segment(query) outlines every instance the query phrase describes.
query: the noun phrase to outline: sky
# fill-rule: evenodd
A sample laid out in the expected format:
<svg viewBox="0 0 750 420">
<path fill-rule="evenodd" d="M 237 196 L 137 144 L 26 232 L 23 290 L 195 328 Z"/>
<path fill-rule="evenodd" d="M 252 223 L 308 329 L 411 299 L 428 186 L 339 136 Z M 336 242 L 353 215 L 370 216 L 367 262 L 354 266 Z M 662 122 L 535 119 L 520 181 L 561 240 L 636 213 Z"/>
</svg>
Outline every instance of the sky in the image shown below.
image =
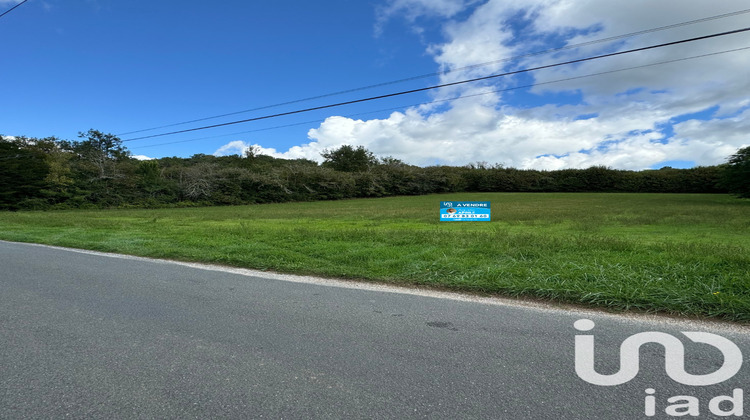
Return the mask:
<svg viewBox="0 0 750 420">
<path fill-rule="evenodd" d="M 738 149 L 750 145 L 750 31 L 737 34 L 532 71 L 536 67 L 750 27 L 750 4 L 745 0 L 628 0 L 283 0 L 273 1 L 29 0 L 0 19 L 0 135 L 78 139 L 79 133 L 93 129 L 118 135 L 133 155 L 142 159 L 176 156 L 241 154 L 249 146 L 259 147 L 262 153 L 283 158 L 321 160 L 321 152 L 345 145 L 363 146 L 379 157 L 391 156 L 413 165 L 464 165 L 481 162 L 513 168 L 550 170 L 601 166 L 631 170 L 656 169 L 666 166 L 681 168 L 721 164 Z M 522 70 L 516 74 L 347 105 L 270 118 L 264 117 Z M 654 29 L 731 13 L 735 15 L 658 30 Z M 0 0 L 0 14 L 21 1 Z M 163 134 L 221 124 L 227 125 L 175 134 Z"/>
</svg>

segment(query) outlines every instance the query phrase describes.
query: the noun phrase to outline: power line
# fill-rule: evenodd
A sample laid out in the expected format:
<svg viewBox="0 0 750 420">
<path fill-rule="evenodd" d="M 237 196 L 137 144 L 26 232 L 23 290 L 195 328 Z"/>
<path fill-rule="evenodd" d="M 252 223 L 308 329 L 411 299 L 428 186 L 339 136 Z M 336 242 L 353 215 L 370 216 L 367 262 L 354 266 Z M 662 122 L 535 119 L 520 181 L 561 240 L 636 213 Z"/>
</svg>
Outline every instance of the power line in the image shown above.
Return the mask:
<svg viewBox="0 0 750 420">
<path fill-rule="evenodd" d="M 9 9 L 1 14 L 0 13 L 0 18 L 1 18 L 7 14 L 24 3 L 28 1 L 29 0 L 22 0 L 22 1 Z"/>
<path fill-rule="evenodd" d="M 317 110 L 326 109 L 404 95 L 480 81 L 545 69 L 589 61 L 637 52 L 698 41 L 750 31 L 750 27 L 692 38 L 611 53 L 530 68 L 475 78 L 427 87 L 403 91 L 354 100 L 308 108 L 240 120 L 188 129 L 128 139 L 128 141 L 165 136 L 214 128 L 267 119 L 303 113 Z"/>
<path fill-rule="evenodd" d="M 119 136 L 138 133 L 203 121 L 256 111 L 340 95 L 380 87 L 421 79 L 449 74 L 455 72 L 478 68 L 500 63 L 519 60 L 525 58 L 598 44 L 641 35 L 689 25 L 750 13 L 750 8 L 737 11 L 689 21 L 643 30 L 639 31 L 561 47 L 552 49 L 544 50 L 477 64 L 439 72 L 429 73 L 392 81 L 386 82 L 315 96 L 269 105 L 233 112 L 175 123 L 117 134 Z"/>
<path fill-rule="evenodd" d="M 743 47 L 734 49 L 681 58 L 619 69 L 600 72 L 560 79 L 542 82 L 538 82 L 533 84 L 493 90 L 484 92 L 444 99 L 372 111 L 361 113 L 346 115 L 345 118 L 351 118 L 359 116 L 407 108 L 435 103 L 448 102 L 491 94 L 510 91 L 563 82 L 626 71 L 690 60 L 734 52 L 746 50 L 750 49 L 750 47 Z M 310 121 L 239 132 L 220 135 L 168 142 L 143 146 L 138 146 L 139 149 L 211 139 L 258 132 L 309 124 L 319 123 L 325 120 L 318 119 Z"/>
</svg>

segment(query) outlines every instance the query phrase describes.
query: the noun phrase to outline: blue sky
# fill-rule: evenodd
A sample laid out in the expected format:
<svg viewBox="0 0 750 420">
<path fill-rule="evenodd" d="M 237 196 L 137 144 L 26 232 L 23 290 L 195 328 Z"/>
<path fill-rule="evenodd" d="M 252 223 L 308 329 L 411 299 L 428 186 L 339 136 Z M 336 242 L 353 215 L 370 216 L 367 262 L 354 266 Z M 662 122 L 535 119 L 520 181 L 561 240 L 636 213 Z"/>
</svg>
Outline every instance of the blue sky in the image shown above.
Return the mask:
<svg viewBox="0 0 750 420">
<path fill-rule="evenodd" d="M 699 1 L 570 2 L 558 0 L 343 0 L 255 2 L 237 1 L 207 2 L 189 1 L 31 0 L 0 19 L 2 77 L 0 81 L 0 135 L 73 138 L 91 128 L 119 135 L 134 155 L 152 157 L 239 153 L 252 144 L 277 157 L 319 159 L 321 150 L 346 144 L 363 145 L 379 156 L 393 156 L 418 165 L 446 164 L 459 165 L 482 161 L 521 168 L 554 169 L 600 165 L 625 169 L 718 164 L 740 147 L 750 145 L 750 98 L 750 50 L 723 52 L 750 46 L 748 33 L 620 57 L 349 106 L 193 132 L 131 141 L 136 137 L 198 127 L 444 83 L 750 26 L 750 13 L 512 61 L 501 60 L 529 53 L 747 9 L 745 0 Z M 449 73 L 250 112 L 241 111 L 444 71 Z M 234 115 L 130 134 L 124 133 L 230 113 Z M 651 64 L 715 53 L 721 54 L 658 65 Z M 19 0 L 0 0 L 0 11 L 13 6 Z"/>
</svg>

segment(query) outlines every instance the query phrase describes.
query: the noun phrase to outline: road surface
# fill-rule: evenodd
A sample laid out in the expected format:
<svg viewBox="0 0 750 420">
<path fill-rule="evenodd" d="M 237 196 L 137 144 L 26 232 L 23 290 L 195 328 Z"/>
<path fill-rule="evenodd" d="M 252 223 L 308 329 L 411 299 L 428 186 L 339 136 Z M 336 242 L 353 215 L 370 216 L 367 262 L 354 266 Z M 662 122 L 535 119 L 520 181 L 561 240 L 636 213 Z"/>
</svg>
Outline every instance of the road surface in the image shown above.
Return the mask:
<svg viewBox="0 0 750 420">
<path fill-rule="evenodd" d="M 722 395 L 735 398 L 712 407 L 730 413 L 739 409 L 734 390 L 750 391 L 750 368 L 745 364 L 734 376 L 712 386 L 681 385 L 665 373 L 665 348 L 652 342 L 641 347 L 640 370 L 636 378 L 617 386 L 598 386 L 578 378 L 575 368 L 575 335 L 594 335 L 596 371 L 609 374 L 619 370 L 620 343 L 632 334 L 655 331 L 671 334 L 685 344 L 685 370 L 697 376 L 714 372 L 724 363 L 721 351 L 709 345 L 690 342 L 680 331 L 706 331 L 733 341 L 746 359 L 750 352 L 750 334 L 746 327 L 715 323 L 680 322 L 664 318 L 629 317 L 510 303 L 506 301 L 333 281 L 273 275 L 0 241 L 0 418 L 244 418 L 299 419 L 315 418 L 368 419 L 644 419 L 651 389 L 655 418 L 672 418 L 664 410 L 672 404 L 672 412 L 697 408 L 701 418 L 711 418 L 711 400 Z M 594 320 L 595 328 L 588 332 L 577 331 L 573 324 L 580 319 Z M 692 396 L 693 400 L 666 401 L 673 396 Z"/>
</svg>

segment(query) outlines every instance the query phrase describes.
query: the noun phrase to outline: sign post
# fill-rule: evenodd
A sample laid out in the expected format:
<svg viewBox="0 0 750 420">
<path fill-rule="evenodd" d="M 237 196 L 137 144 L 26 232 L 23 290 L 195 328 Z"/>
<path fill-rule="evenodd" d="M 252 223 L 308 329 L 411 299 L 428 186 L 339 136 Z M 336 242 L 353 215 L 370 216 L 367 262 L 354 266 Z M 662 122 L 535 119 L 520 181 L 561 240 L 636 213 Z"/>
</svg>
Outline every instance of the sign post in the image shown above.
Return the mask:
<svg viewBox="0 0 750 420">
<path fill-rule="evenodd" d="M 469 202 L 463 201 L 459 202 L 451 201 L 440 201 L 440 221 L 491 221 L 491 202 Z"/>
</svg>

